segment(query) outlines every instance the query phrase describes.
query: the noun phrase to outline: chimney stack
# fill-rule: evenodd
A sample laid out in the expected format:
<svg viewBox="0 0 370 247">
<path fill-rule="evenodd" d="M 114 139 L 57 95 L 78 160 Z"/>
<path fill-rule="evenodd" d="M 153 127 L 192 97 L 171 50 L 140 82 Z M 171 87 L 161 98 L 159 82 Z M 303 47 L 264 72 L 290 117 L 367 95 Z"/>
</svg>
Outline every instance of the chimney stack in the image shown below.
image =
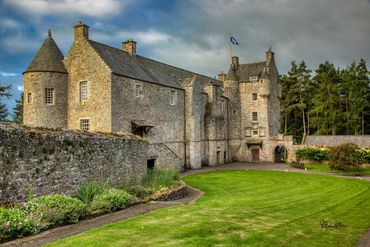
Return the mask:
<svg viewBox="0 0 370 247">
<path fill-rule="evenodd" d="M 233 56 L 232 59 L 232 67 L 233 69 L 237 69 L 239 65 L 239 58 L 237 56 Z"/>
<path fill-rule="evenodd" d="M 273 54 L 271 46 L 267 52 L 266 50 L 266 64 L 268 67 L 273 60 L 274 62 L 274 52 Z"/>
<path fill-rule="evenodd" d="M 219 75 L 218 73 L 218 80 L 223 81 L 225 81 L 226 74 L 222 71 Z"/>
<path fill-rule="evenodd" d="M 75 41 L 83 39 L 88 39 L 89 37 L 89 26 L 88 26 L 84 24 L 80 21 L 78 21 L 78 22 L 74 27 L 74 37 Z"/>
<path fill-rule="evenodd" d="M 122 49 L 127 52 L 132 56 L 136 56 L 136 42 L 134 40 L 130 39 L 124 42 L 122 42 Z"/>
</svg>

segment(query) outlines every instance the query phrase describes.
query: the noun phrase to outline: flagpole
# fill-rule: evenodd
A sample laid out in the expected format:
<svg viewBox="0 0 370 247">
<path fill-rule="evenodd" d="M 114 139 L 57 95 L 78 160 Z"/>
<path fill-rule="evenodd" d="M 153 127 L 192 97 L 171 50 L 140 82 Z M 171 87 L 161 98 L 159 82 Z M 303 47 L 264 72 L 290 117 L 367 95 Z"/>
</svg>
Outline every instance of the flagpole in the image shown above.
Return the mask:
<svg viewBox="0 0 370 247">
<path fill-rule="evenodd" d="M 229 39 L 230 53 L 230 60 L 232 64 L 232 45 L 230 40 L 231 34 L 230 32 L 229 34 Z"/>
</svg>

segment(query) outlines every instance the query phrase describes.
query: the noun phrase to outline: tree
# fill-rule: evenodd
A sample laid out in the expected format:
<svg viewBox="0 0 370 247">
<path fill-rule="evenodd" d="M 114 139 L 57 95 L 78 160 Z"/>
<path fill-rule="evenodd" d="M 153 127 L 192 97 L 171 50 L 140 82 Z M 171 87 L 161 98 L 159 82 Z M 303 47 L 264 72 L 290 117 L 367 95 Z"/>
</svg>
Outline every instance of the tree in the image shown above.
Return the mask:
<svg viewBox="0 0 370 247">
<path fill-rule="evenodd" d="M 24 93 L 22 92 L 19 100 L 16 100 L 16 105 L 13 109 L 13 122 L 17 123 L 18 124 L 22 124 L 23 122 L 23 111 L 24 97 Z"/>
<path fill-rule="evenodd" d="M 9 114 L 8 113 L 6 105 L 1 102 L 1 98 L 4 97 L 10 98 L 11 96 L 10 91 L 11 87 L 10 85 L 8 86 L 0 86 L 0 121 L 6 121 Z"/>
<path fill-rule="evenodd" d="M 341 126 L 342 121 L 341 99 L 339 93 L 341 77 L 340 76 L 340 71 L 335 69 L 334 65 L 325 60 L 325 63 L 319 65 L 319 68 L 315 72 L 317 73 L 313 79 L 317 85 L 312 100 L 313 108 L 310 112 L 312 122 L 317 130 L 317 134 L 329 134 L 336 135 L 338 127 Z"/>
<path fill-rule="evenodd" d="M 281 103 L 281 113 L 284 117 L 284 126 L 282 126 L 284 130 L 284 134 L 292 134 L 297 142 L 302 141 L 302 136 L 306 136 L 308 131 L 308 121 L 307 114 L 308 108 L 311 104 L 310 101 L 312 88 L 311 71 L 307 69 L 304 60 L 298 66 L 295 61 L 292 61 L 290 70 L 287 75 L 282 76 L 280 79 L 282 86 L 283 95 Z"/>
</svg>

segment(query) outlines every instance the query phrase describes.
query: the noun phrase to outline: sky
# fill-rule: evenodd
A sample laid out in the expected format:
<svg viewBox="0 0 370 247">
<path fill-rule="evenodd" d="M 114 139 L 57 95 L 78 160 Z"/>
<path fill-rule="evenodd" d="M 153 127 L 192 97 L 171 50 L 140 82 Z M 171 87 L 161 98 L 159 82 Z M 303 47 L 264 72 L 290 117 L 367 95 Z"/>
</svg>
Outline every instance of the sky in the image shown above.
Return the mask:
<svg viewBox="0 0 370 247">
<path fill-rule="evenodd" d="M 0 0 L 0 85 L 12 85 L 12 99 L 2 99 L 11 111 L 23 88 L 22 74 L 26 69 L 47 35 L 47 30 L 51 28 L 53 37 L 62 52 L 66 54 L 73 41 L 73 27 L 79 19 L 90 27 L 90 39 L 116 47 L 121 47 L 121 42 L 131 38 L 138 42 L 137 47 L 137 54 L 169 64 L 213 77 L 221 71 L 227 72 L 230 62 L 229 32 L 235 37 L 239 44 L 233 47 L 232 54 L 239 57 L 240 63 L 263 61 L 265 57 L 265 51 L 272 47 L 280 75 L 289 71 L 291 60 L 299 61 L 304 60 L 310 69 L 314 70 L 319 64 L 327 60 L 333 63 L 337 67 L 344 68 L 352 62 L 363 58 L 370 64 L 370 0 L 120 0 Z"/>
</svg>

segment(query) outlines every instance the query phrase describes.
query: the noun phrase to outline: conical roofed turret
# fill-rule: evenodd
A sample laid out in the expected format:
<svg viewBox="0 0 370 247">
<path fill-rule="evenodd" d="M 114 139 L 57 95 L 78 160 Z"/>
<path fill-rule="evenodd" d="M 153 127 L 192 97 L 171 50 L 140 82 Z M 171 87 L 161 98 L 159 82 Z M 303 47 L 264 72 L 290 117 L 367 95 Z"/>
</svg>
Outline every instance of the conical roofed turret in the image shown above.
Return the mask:
<svg viewBox="0 0 370 247">
<path fill-rule="evenodd" d="M 67 73 L 67 72 L 62 61 L 64 58 L 62 53 L 53 39 L 51 35 L 51 31 L 49 29 L 48 34 L 45 40 L 41 47 L 38 51 L 31 63 L 28 67 L 24 73 L 29 72 L 54 72 Z"/>
</svg>

